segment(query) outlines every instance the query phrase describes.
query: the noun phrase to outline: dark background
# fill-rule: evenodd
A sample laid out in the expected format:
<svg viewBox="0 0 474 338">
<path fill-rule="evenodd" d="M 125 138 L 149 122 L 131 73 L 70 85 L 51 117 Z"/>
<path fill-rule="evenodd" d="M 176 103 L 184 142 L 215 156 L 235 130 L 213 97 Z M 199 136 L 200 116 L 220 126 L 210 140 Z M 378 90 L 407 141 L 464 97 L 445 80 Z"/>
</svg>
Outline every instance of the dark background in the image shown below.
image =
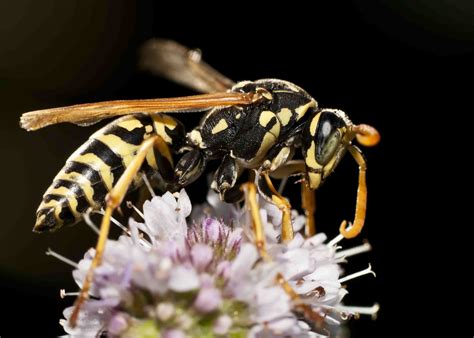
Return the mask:
<svg viewBox="0 0 474 338">
<path fill-rule="evenodd" d="M 137 50 L 142 43 L 152 37 L 168 38 L 203 50 L 206 61 L 233 79 L 240 80 L 271 77 L 289 80 L 301 86 L 314 96 L 321 106 L 344 109 L 355 123 L 367 123 L 379 128 L 383 141 L 376 148 L 364 150 L 368 161 L 369 206 L 366 227 L 361 238 L 343 243 L 346 247 L 360 244 L 363 238 L 369 239 L 374 248 L 371 253 L 351 259 L 347 272 L 360 271 L 370 260 L 378 278 L 366 277 L 350 282 L 346 304 L 371 305 L 377 301 L 382 305 L 377 322 L 364 317 L 349 324 L 353 337 L 424 333 L 429 326 L 450 331 L 453 323 L 446 320 L 432 323 L 453 309 L 439 305 L 441 300 L 452 297 L 445 281 L 451 279 L 451 274 L 437 266 L 433 255 L 451 240 L 439 229 L 441 192 L 437 188 L 446 185 L 445 176 L 452 168 L 446 167 L 445 136 L 435 124 L 448 128 L 448 137 L 457 137 L 457 120 L 451 121 L 460 101 L 473 86 L 460 87 L 470 70 L 474 54 L 474 11 L 467 1 L 356 1 L 316 4 L 311 8 L 296 2 L 268 4 L 259 10 L 250 2 L 219 3 L 212 11 L 202 5 L 191 7 L 183 3 L 171 8 L 157 2 L 55 1 L 28 1 L 0 2 L 0 178 L 0 207 L 1 223 L 0 238 L 1 336 L 33 334 L 44 336 L 60 335 L 62 331 L 58 323 L 62 311 L 73 299 L 60 300 L 59 289 L 75 290 L 70 267 L 43 254 L 50 247 L 77 262 L 96 238 L 84 223 L 53 234 L 38 235 L 31 232 L 35 211 L 45 190 L 66 159 L 98 127 L 82 128 L 72 125 L 53 126 L 30 134 L 18 127 L 19 114 L 35 109 L 102 100 L 190 95 L 190 91 L 137 70 Z M 340 220 L 353 216 L 357 177 L 356 164 L 346 158 L 336 172 L 318 192 L 318 227 L 331 238 L 336 235 Z M 205 186 L 203 182 L 191 189 L 194 200 L 202 199 Z M 189 127 L 198 120 L 186 116 Z M 430 282 L 439 291 L 427 292 Z M 430 180 L 426 170 L 436 171 Z"/>
</svg>

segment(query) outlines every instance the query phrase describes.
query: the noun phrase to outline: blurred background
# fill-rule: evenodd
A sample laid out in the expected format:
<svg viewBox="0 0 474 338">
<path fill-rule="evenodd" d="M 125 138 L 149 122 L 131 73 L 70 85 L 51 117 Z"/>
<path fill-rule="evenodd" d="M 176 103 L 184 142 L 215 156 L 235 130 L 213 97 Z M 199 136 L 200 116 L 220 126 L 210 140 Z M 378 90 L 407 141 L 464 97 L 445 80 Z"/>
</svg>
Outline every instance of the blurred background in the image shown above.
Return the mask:
<svg viewBox="0 0 474 338">
<path fill-rule="evenodd" d="M 2 161 L 0 167 L 0 279 L 1 297 L 0 336 L 20 335 L 57 336 L 63 332 L 58 323 L 62 312 L 74 299 L 59 299 L 59 289 L 75 290 L 70 267 L 44 254 L 49 247 L 77 262 L 96 240 L 95 234 L 83 223 L 52 234 L 32 234 L 34 214 L 44 192 L 69 155 L 99 126 L 84 128 L 63 124 L 28 133 L 18 127 L 20 113 L 42 108 L 113 99 L 167 97 L 193 94 L 189 90 L 142 72 L 137 68 L 137 50 L 147 38 L 160 37 L 176 40 L 186 45 L 202 49 L 206 61 L 232 79 L 243 80 L 273 77 L 292 81 L 307 90 L 322 106 L 346 110 L 353 122 L 372 124 L 382 133 L 382 143 L 373 149 L 363 149 L 368 161 L 369 200 L 367 222 L 362 237 L 343 244 L 348 248 L 368 239 L 374 247 L 372 252 L 351 260 L 347 267 L 349 273 L 364 269 L 370 261 L 378 278 L 364 277 L 349 283 L 347 304 L 369 306 L 378 301 L 382 307 L 376 321 L 364 317 L 348 324 L 352 337 L 384 336 L 388 332 L 394 335 L 408 333 L 406 323 L 418 323 L 408 332 L 417 333 L 431 320 L 424 308 L 432 296 L 423 290 L 431 275 L 428 245 L 435 240 L 427 229 L 435 226 L 434 211 L 440 204 L 433 203 L 425 212 L 422 206 L 433 186 L 446 184 L 441 177 L 433 182 L 426 179 L 427 163 L 433 163 L 432 170 L 441 171 L 446 138 L 457 137 L 455 133 L 442 134 L 431 129 L 437 121 L 448 127 L 459 122 L 454 117 L 456 105 L 472 86 L 462 90 L 459 85 L 470 70 L 474 54 L 474 6 L 469 1 L 365 1 L 319 2 L 308 7 L 298 2 L 269 4 L 261 10 L 246 2 L 221 3 L 214 8 L 181 4 L 175 7 L 156 1 L 0 1 L 0 152 Z M 357 179 L 357 166 L 347 157 L 318 193 L 317 225 L 330 239 L 336 235 L 341 220 L 353 218 Z M 199 182 L 191 194 L 195 201 L 204 200 L 205 182 Z M 191 129 L 199 119 L 187 116 L 184 122 Z M 289 197 L 296 196 L 297 187 L 289 187 Z M 436 282 L 443 288 L 442 276 Z"/>
</svg>

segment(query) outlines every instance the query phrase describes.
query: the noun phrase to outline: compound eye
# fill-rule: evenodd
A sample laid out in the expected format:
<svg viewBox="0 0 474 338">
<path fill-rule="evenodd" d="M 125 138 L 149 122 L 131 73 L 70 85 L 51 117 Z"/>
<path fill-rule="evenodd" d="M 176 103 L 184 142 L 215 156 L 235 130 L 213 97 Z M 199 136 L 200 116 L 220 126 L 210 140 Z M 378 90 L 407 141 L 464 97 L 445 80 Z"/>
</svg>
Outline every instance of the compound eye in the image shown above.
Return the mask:
<svg viewBox="0 0 474 338">
<path fill-rule="evenodd" d="M 322 112 L 318 124 L 318 128 L 316 134 L 316 142 L 317 146 L 316 159 L 319 164 L 323 166 L 327 164 L 333 157 L 336 153 L 339 147 L 342 138 L 341 133 L 338 128 L 342 128 L 345 124 L 338 116 L 331 112 Z"/>
<path fill-rule="evenodd" d="M 323 166 L 329 162 L 336 152 L 339 146 L 341 138 L 339 131 L 336 130 L 327 140 L 323 147 L 322 146 L 321 152 L 317 154 L 317 157 L 318 163 L 322 164 Z"/>
</svg>

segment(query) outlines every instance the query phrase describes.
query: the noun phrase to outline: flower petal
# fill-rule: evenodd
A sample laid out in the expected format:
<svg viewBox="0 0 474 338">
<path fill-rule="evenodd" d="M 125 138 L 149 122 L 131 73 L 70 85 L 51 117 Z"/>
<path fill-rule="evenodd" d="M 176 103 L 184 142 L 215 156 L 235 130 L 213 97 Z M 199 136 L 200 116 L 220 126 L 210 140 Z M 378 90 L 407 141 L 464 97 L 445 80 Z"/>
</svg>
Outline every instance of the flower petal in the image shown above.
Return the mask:
<svg viewBox="0 0 474 338">
<path fill-rule="evenodd" d="M 287 261 L 284 265 L 284 269 L 283 274 L 287 280 L 291 280 L 298 279 L 313 272 L 315 268 L 315 261 L 310 257 L 310 253 L 307 249 L 297 248 L 299 249 L 290 250 L 285 253 L 280 257 Z"/>
<path fill-rule="evenodd" d="M 214 321 L 213 330 L 215 334 L 220 335 L 226 335 L 231 327 L 233 322 L 231 318 L 227 315 L 221 315 Z"/>
<path fill-rule="evenodd" d="M 214 252 L 212 248 L 205 244 L 199 243 L 197 243 L 192 246 L 191 251 L 191 256 L 193 264 L 196 269 L 201 272 L 204 271 L 211 261 L 212 261 Z"/>
<path fill-rule="evenodd" d="M 73 337 L 93 337 L 98 336 L 102 329 L 104 325 L 106 316 L 108 315 L 108 312 L 102 311 L 87 311 L 87 309 L 82 309 L 79 314 L 76 324 L 74 328 L 71 327 L 69 321 L 71 315 L 74 307 L 68 307 L 63 311 L 63 315 L 66 319 L 60 321 L 60 323 L 63 327 L 65 331 Z"/>
<path fill-rule="evenodd" d="M 186 218 L 187 217 L 191 214 L 192 208 L 191 202 L 188 195 L 184 189 L 181 189 L 178 199 L 177 203 L 177 207 L 182 215 Z"/>
<path fill-rule="evenodd" d="M 178 292 L 185 292 L 195 290 L 199 287 L 200 284 L 199 277 L 194 269 L 190 269 L 183 266 L 177 266 L 171 270 L 170 279 L 169 277 L 168 285 L 169 289 Z"/>
<path fill-rule="evenodd" d="M 231 278 L 235 278 L 238 279 L 242 276 L 246 275 L 250 271 L 257 260 L 259 256 L 258 252 L 255 246 L 249 243 L 246 243 L 241 246 L 240 252 L 232 263 L 231 272 Z"/>
<path fill-rule="evenodd" d="M 125 331 L 128 327 L 128 322 L 129 316 L 123 313 L 119 312 L 112 316 L 108 323 L 108 333 L 114 336 L 118 336 Z"/>
<path fill-rule="evenodd" d="M 195 309 L 198 311 L 205 314 L 213 311 L 217 309 L 220 305 L 222 301 L 221 294 L 219 290 L 212 287 L 208 288 L 202 288 L 199 292 L 194 304 Z"/>
</svg>

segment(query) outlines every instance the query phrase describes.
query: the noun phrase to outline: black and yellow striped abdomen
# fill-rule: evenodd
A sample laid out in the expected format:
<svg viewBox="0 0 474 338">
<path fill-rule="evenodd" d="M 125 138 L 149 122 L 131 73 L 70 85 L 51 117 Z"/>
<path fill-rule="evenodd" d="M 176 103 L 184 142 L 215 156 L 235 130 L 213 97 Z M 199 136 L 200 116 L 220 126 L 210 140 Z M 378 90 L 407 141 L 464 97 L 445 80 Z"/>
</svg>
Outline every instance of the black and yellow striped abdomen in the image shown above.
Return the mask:
<svg viewBox="0 0 474 338">
<path fill-rule="evenodd" d="M 54 179 L 52 184 L 47 190 L 37 211 L 34 231 L 40 232 L 57 230 L 64 225 L 72 225 L 82 219 L 82 215 L 88 208 L 99 209 L 103 206 L 106 195 L 116 183 L 134 157 L 142 142 L 153 135 L 159 134 L 170 146 L 176 138 L 173 132 L 178 132 L 175 120 L 168 116 L 159 114 L 155 116 L 141 115 L 125 116 L 110 123 L 95 133 L 78 149 L 68 158 L 64 167 Z M 150 151 L 141 170 L 147 172 L 158 170 L 156 157 L 161 157 L 154 151 Z M 141 177 L 137 177 L 131 189 L 137 188 L 141 183 Z"/>
</svg>

